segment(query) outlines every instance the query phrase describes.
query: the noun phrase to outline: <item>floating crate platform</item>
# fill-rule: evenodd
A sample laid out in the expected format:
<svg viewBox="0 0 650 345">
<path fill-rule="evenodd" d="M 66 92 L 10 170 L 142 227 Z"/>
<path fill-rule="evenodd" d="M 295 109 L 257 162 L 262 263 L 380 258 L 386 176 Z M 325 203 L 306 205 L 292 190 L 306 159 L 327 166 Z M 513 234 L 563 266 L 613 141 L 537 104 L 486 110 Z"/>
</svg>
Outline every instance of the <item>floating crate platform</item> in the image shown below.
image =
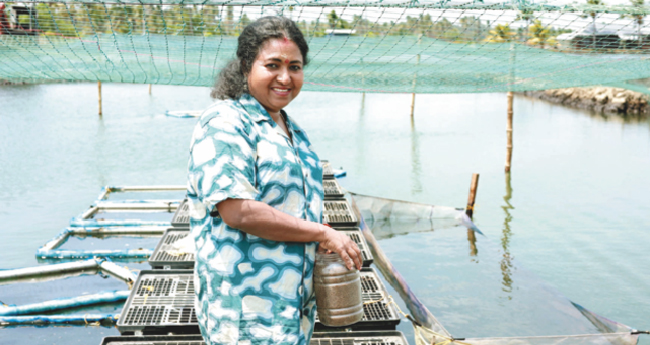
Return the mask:
<svg viewBox="0 0 650 345">
<path fill-rule="evenodd" d="M 333 169 L 329 161 L 325 160 L 321 160 L 323 171 L 323 180 L 330 180 L 335 178 Z"/>
<path fill-rule="evenodd" d="M 194 269 L 195 256 L 191 253 L 179 253 L 173 250 L 173 244 L 177 241 L 189 236 L 190 232 L 186 229 L 167 229 L 148 261 L 152 269 Z M 373 257 L 363 236 L 358 228 L 346 228 L 346 231 L 342 231 L 356 243 L 362 252 L 363 267 L 369 267 L 373 261 Z"/>
<path fill-rule="evenodd" d="M 180 253 L 173 249 L 173 244 L 177 241 L 182 239 L 191 234 L 187 229 L 167 229 L 148 261 L 150 265 L 153 269 L 193 269 L 195 257 L 194 253 Z"/>
<path fill-rule="evenodd" d="M 136 332 L 144 334 L 166 334 L 170 333 L 181 334 L 196 334 L 200 333 L 194 307 L 195 294 L 194 289 L 193 274 L 192 270 L 142 270 L 139 275 L 117 323 L 117 327 L 121 334 L 135 334 Z"/>
<path fill-rule="evenodd" d="M 309 345 L 409 345 L 402 332 L 396 331 L 367 331 L 365 332 L 314 332 Z M 161 335 L 157 336 L 137 336 L 105 337 L 102 341 L 101 345 L 206 345 L 201 336 L 175 335 Z"/>
<path fill-rule="evenodd" d="M 344 230 L 336 229 L 344 233 L 354 241 L 357 245 L 361 251 L 363 262 L 363 267 L 369 267 L 373 263 L 374 259 L 367 243 L 361 232 L 358 228 L 347 228 Z"/>
<path fill-rule="evenodd" d="M 139 275 L 117 323 L 117 327 L 121 334 L 126 335 L 140 333 L 146 335 L 166 334 L 170 333 L 181 334 L 200 334 L 194 307 L 194 295 L 193 270 L 142 270 Z M 353 325 L 345 327 L 355 330 L 394 330 L 400 320 L 393 306 L 388 304 L 387 293 L 375 270 L 371 268 L 362 268 L 361 277 L 364 306 L 364 316 L 361 321 Z M 335 330 L 319 323 L 317 315 L 315 329 L 322 329 Z"/>
<path fill-rule="evenodd" d="M 361 321 L 355 324 L 348 326 L 336 328 L 328 327 L 320 323 L 317 314 L 315 328 L 317 330 L 340 330 L 344 329 L 361 330 L 395 330 L 396 326 L 400 323 L 400 319 L 394 307 L 388 303 L 388 294 L 375 270 L 371 268 L 362 268 L 361 273 L 362 296 L 364 303 L 364 315 Z"/>
<path fill-rule="evenodd" d="M 351 208 L 347 200 L 323 200 L 323 223 L 328 224 L 333 227 L 341 227 L 358 226 L 358 221 L 356 216 L 352 213 Z"/>
<path fill-rule="evenodd" d="M 338 183 L 337 179 L 332 179 L 330 180 L 323 180 L 324 199 L 329 200 L 333 199 L 338 200 L 344 199 L 344 194 L 343 189 Z"/>
<path fill-rule="evenodd" d="M 206 345 L 201 335 L 151 335 L 149 336 L 112 336 L 103 338 L 101 345 Z"/>
<path fill-rule="evenodd" d="M 171 221 L 171 226 L 179 228 L 189 228 L 190 224 L 189 203 L 187 198 L 185 198 L 178 207 Z"/>
<path fill-rule="evenodd" d="M 358 332 L 314 332 L 309 345 L 408 345 L 408 342 L 402 332 L 398 331 L 362 331 Z"/>
</svg>

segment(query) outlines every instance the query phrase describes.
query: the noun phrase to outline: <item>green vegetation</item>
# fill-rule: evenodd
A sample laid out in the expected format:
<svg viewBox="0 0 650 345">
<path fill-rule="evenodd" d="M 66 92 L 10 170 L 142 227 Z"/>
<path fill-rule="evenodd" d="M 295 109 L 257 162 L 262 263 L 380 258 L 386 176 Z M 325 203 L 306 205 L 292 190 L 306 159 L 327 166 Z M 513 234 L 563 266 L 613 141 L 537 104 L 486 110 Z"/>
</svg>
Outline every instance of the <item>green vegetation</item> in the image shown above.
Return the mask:
<svg viewBox="0 0 650 345">
<path fill-rule="evenodd" d="M 73 37 L 82 37 L 103 34 L 123 34 L 132 35 L 159 34 L 171 36 L 237 36 L 241 29 L 251 21 L 246 14 L 235 13 L 234 6 L 196 5 L 123 5 L 99 3 L 37 3 L 37 27 L 46 35 Z M 546 47 L 554 45 L 552 38 L 559 34 L 570 30 L 558 30 L 548 27 L 540 27 L 539 20 L 534 22 L 534 12 L 527 10 L 521 11 L 516 19 L 526 21 L 526 26 L 515 31 L 507 24 L 501 24 L 491 27 L 489 21 L 483 22 L 477 16 L 466 16 L 450 19 L 443 16 L 434 18 L 429 14 L 422 14 L 416 17 L 408 16 L 401 22 L 374 22 L 355 14 L 350 21 L 344 19 L 333 10 L 321 21 L 317 19 L 313 21 L 297 20 L 299 26 L 307 36 L 316 37 L 325 36 L 328 29 L 347 29 L 354 30 L 354 35 L 363 37 L 404 36 L 426 37 L 460 43 L 485 42 L 503 42 L 518 41 L 537 46 Z M 289 17 L 294 17 L 293 7 L 288 7 Z"/>
</svg>

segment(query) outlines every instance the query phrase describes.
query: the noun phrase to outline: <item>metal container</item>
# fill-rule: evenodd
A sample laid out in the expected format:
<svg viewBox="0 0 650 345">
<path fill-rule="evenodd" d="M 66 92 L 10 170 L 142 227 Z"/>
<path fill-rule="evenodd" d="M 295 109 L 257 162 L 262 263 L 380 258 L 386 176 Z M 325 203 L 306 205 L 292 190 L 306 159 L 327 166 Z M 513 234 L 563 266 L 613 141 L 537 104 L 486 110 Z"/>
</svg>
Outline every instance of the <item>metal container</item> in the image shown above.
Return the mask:
<svg viewBox="0 0 650 345">
<path fill-rule="evenodd" d="M 321 253 L 317 253 L 315 262 L 314 273 L 314 285 L 316 296 L 316 301 L 319 320 L 323 325 L 331 327 L 339 327 L 351 325 L 361 321 L 364 315 L 360 274 L 357 269 L 348 270 L 339 255 L 335 253 L 329 254 Z"/>
</svg>

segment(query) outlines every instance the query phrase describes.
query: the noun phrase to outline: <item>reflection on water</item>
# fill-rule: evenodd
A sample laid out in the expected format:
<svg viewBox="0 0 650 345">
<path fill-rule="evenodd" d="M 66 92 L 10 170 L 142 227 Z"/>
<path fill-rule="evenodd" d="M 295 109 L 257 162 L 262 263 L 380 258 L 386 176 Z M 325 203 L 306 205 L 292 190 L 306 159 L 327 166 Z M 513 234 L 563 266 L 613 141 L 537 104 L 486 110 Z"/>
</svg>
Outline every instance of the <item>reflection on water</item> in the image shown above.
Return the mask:
<svg viewBox="0 0 650 345">
<path fill-rule="evenodd" d="M 467 229 L 467 236 L 469 248 L 469 255 L 473 257 L 475 257 L 478 255 L 478 248 L 476 244 L 476 235 L 475 231 L 471 229 Z M 478 258 L 473 258 L 473 261 L 478 262 Z"/>
<path fill-rule="evenodd" d="M 515 208 L 509 203 L 512 197 L 511 176 L 511 172 L 507 172 L 505 175 L 506 187 L 506 193 L 504 197 L 505 204 L 502 208 L 505 214 L 501 240 L 501 247 L 503 251 L 503 257 L 501 261 L 501 267 L 503 279 L 503 291 L 509 294 L 507 298 L 512 299 L 511 293 L 513 284 L 512 275 L 512 271 L 515 269 L 512 262 L 513 258 L 510 253 L 509 249 L 510 239 L 512 235 L 510 224 L 512 220 L 512 216 L 509 211 Z"/>
<path fill-rule="evenodd" d="M 414 118 L 412 116 L 411 119 L 411 177 L 412 185 L 411 190 L 414 195 L 422 193 L 421 172 L 419 141 L 420 143 L 418 131 L 415 128 Z"/>
</svg>

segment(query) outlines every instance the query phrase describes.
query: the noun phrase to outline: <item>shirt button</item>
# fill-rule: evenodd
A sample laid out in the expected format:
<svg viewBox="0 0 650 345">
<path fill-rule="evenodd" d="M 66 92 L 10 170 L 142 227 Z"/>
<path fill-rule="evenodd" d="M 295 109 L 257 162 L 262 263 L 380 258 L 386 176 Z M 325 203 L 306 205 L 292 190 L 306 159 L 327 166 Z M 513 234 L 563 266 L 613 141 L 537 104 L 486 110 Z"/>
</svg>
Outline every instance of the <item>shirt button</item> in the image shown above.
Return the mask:
<svg viewBox="0 0 650 345">
<path fill-rule="evenodd" d="M 298 290 L 299 294 L 302 295 L 303 293 L 303 286 L 301 285 Z"/>
</svg>

